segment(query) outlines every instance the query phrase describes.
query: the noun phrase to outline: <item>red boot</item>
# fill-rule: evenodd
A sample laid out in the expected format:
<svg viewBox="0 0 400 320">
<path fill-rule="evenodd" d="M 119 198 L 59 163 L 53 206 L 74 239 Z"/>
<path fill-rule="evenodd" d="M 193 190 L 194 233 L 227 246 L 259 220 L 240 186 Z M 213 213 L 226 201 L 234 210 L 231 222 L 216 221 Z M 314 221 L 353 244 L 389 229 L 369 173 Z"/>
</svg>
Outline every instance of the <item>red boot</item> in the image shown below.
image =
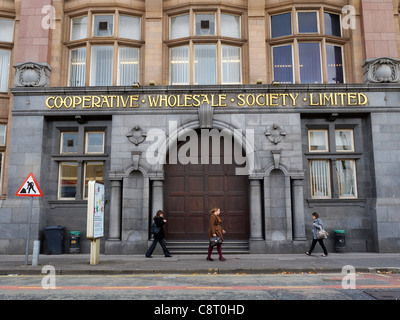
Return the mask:
<svg viewBox="0 0 400 320">
<path fill-rule="evenodd" d="M 224 261 L 226 260 L 222 255 L 221 244 L 217 246 L 217 250 L 219 255 L 219 259 L 220 261 Z"/>
</svg>

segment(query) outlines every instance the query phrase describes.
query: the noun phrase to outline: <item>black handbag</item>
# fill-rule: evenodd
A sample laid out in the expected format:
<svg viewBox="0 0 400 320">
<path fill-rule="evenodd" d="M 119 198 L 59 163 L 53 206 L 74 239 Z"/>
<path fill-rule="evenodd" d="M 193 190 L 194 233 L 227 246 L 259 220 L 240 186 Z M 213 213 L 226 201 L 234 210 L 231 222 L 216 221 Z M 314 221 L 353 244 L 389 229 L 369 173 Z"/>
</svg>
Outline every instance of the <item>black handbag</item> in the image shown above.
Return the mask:
<svg viewBox="0 0 400 320">
<path fill-rule="evenodd" d="M 150 228 L 150 233 L 156 235 L 160 232 L 160 227 L 159 227 L 154 223 L 156 222 L 153 222 Z"/>
<path fill-rule="evenodd" d="M 214 236 L 216 237 L 211 237 L 210 240 L 210 246 L 213 247 L 218 245 L 222 243 L 222 240 L 220 236 Z"/>
</svg>

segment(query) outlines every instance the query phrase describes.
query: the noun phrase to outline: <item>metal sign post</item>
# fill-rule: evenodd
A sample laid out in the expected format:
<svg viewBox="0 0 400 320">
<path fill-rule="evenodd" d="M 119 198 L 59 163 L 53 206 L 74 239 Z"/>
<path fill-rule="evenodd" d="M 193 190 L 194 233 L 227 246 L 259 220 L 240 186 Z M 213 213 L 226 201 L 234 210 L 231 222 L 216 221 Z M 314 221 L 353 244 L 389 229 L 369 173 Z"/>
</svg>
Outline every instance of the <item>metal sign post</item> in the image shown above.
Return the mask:
<svg viewBox="0 0 400 320">
<path fill-rule="evenodd" d="M 31 231 L 31 229 L 32 213 L 33 201 L 33 197 L 30 197 L 29 215 L 28 220 L 28 230 L 26 242 L 25 259 L 25 265 L 29 265 L 28 264 L 29 248 Z"/>
<path fill-rule="evenodd" d="M 15 195 L 19 197 L 21 196 L 25 197 L 30 196 L 30 201 L 28 219 L 28 228 L 26 244 L 25 257 L 25 265 L 28 265 L 29 250 L 31 230 L 32 215 L 33 201 L 33 197 L 39 197 L 43 196 L 42 192 L 35 178 L 31 172 L 21 186 L 15 194 Z"/>
</svg>

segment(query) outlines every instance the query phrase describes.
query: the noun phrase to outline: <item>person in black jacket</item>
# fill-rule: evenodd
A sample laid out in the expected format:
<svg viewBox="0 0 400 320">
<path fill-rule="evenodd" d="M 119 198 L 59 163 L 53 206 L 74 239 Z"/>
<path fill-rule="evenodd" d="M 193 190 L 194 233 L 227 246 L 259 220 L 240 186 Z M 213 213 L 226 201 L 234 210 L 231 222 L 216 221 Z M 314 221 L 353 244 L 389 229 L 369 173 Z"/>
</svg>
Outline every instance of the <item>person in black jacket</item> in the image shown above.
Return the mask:
<svg viewBox="0 0 400 320">
<path fill-rule="evenodd" d="M 166 246 L 164 238 L 165 238 L 164 229 L 164 224 L 168 221 L 164 219 L 163 218 L 163 212 L 162 210 L 158 210 L 156 215 L 153 219 L 156 225 L 156 226 L 160 228 L 160 231 L 156 234 L 154 234 L 154 239 L 152 244 L 148 250 L 147 251 L 145 255 L 148 258 L 152 258 L 152 254 L 157 244 L 157 242 L 159 242 L 163 250 L 165 257 L 171 257 L 171 255 Z"/>
</svg>

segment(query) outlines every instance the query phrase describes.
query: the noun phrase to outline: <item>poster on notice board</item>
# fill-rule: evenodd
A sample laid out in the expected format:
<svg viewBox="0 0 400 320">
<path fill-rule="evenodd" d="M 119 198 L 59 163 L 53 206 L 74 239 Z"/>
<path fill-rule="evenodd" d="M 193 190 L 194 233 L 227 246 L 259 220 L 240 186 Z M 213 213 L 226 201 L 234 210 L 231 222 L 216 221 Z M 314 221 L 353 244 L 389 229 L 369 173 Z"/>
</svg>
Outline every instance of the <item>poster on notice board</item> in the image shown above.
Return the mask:
<svg viewBox="0 0 400 320">
<path fill-rule="evenodd" d="M 104 203 L 105 205 L 104 196 L 104 185 L 93 180 L 88 182 L 88 198 L 87 221 L 87 239 L 96 239 L 104 237 Z"/>
</svg>

